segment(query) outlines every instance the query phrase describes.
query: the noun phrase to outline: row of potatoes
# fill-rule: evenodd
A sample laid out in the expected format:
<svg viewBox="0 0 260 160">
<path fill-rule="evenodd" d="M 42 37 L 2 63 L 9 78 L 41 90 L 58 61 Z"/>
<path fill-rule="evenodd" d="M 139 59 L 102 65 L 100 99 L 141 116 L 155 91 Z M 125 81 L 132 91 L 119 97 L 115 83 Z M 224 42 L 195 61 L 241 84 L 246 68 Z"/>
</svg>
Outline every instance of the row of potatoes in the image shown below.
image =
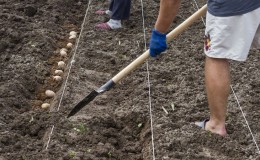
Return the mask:
<svg viewBox="0 0 260 160">
<path fill-rule="evenodd" d="M 65 66 L 66 66 L 64 61 L 60 61 L 58 62 L 58 66 L 57 70 L 55 70 L 53 78 L 56 81 L 61 81 L 62 79 L 63 72 L 65 68 Z M 73 44 L 72 43 L 68 43 L 65 48 L 60 49 L 60 53 L 59 51 L 60 56 L 64 58 L 67 57 L 67 53 L 69 48 L 70 50 L 73 46 Z M 55 92 L 51 90 L 47 90 L 46 89 L 45 94 L 48 98 L 53 98 L 55 96 Z M 77 32 L 73 31 L 72 31 L 68 34 L 70 35 L 69 39 L 76 39 L 77 37 Z M 50 107 L 50 104 L 48 103 L 44 103 L 40 106 L 44 109 L 46 109 Z"/>
</svg>

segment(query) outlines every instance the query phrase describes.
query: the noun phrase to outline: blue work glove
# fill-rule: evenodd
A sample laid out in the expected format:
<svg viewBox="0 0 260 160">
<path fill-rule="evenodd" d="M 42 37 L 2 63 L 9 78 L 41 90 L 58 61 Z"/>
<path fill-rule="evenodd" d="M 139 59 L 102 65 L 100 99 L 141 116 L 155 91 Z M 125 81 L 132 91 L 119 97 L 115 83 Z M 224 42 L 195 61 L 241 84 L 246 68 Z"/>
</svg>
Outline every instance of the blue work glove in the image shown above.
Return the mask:
<svg viewBox="0 0 260 160">
<path fill-rule="evenodd" d="M 166 50 L 167 49 L 166 38 L 166 34 L 161 33 L 155 29 L 154 30 L 153 28 L 152 33 L 150 41 L 150 56 L 153 57 L 157 57 L 155 56 L 160 55 L 160 53 Z"/>
</svg>

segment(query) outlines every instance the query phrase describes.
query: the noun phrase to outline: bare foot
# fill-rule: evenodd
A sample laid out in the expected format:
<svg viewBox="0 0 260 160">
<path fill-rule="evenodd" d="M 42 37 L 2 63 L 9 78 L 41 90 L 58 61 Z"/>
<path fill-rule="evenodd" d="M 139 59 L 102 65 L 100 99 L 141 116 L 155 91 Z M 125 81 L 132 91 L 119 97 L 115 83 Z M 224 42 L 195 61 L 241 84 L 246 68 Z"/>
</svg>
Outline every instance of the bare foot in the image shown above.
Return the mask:
<svg viewBox="0 0 260 160">
<path fill-rule="evenodd" d="M 223 136 L 227 135 L 227 134 L 226 130 L 225 125 L 221 125 L 221 124 L 216 125 L 216 123 L 211 121 L 212 120 L 205 120 L 201 122 L 195 122 L 195 124 L 203 129 L 204 129 L 218 135 Z"/>
<path fill-rule="evenodd" d="M 228 135 L 227 134 L 225 126 L 225 123 L 224 125 L 218 124 L 220 125 L 217 125 L 213 122 L 210 120 L 205 124 L 205 130 L 207 130 L 213 133 L 218 134 L 222 136 Z"/>
</svg>

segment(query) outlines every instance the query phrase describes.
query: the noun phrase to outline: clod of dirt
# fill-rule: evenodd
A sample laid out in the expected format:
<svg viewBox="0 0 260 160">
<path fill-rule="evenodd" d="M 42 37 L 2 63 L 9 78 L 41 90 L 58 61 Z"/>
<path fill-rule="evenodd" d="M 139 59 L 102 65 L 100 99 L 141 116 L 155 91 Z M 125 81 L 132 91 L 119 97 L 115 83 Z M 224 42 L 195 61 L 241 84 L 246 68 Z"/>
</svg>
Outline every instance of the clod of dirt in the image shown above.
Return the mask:
<svg viewBox="0 0 260 160">
<path fill-rule="evenodd" d="M 37 8 L 31 6 L 27 6 L 26 8 L 25 6 L 25 15 L 31 17 L 33 17 L 37 12 Z"/>
<path fill-rule="evenodd" d="M 0 160 L 6 160 L 4 157 L 0 156 Z"/>
<path fill-rule="evenodd" d="M 3 52 L 7 47 L 8 49 L 8 43 L 4 41 L 0 41 L 0 52 Z"/>
</svg>

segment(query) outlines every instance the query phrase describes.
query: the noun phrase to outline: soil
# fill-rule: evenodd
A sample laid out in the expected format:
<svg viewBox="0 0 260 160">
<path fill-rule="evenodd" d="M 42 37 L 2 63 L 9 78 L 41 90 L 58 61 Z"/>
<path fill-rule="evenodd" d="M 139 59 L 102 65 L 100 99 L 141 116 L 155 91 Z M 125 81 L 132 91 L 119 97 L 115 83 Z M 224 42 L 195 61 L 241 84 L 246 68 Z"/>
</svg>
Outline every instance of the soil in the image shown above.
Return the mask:
<svg viewBox="0 0 260 160">
<path fill-rule="evenodd" d="M 67 118 L 68 114 L 75 105 L 92 91 L 100 87 L 145 51 L 149 40 L 150 34 L 158 14 L 159 0 L 144 1 L 145 39 L 143 29 L 142 7 L 139 1 L 132 1 L 130 20 L 123 21 L 123 28 L 115 31 L 102 31 L 94 28 L 94 24 L 106 21 L 108 17 L 94 14 L 96 10 L 108 7 L 108 0 L 93 1 L 83 0 L 2 0 L 0 3 L 0 53 L 0 65 L 1 69 L 0 86 L 0 160 L 50 160 L 55 159 L 64 160 L 68 159 L 101 160 L 111 159 L 116 160 L 148 160 L 153 159 L 153 150 L 156 159 L 161 160 L 189 159 L 243 160 L 247 159 L 254 160 L 260 159 L 260 155 L 249 131 L 234 95 L 230 93 L 227 118 L 228 137 L 221 137 L 203 130 L 194 125 L 195 121 L 203 120 L 208 117 L 208 109 L 204 86 L 204 58 L 203 49 L 204 25 L 200 19 L 169 44 L 169 49 L 157 59 L 151 58 L 110 90 L 98 96 L 73 117 Z M 260 50 L 251 50 L 246 62 L 231 62 L 232 85 L 241 106 L 257 143 L 260 144 L 260 115 L 259 111 L 260 75 Z M 194 1 L 182 1 L 179 14 L 173 23 L 171 28 L 175 27 L 186 19 L 197 10 Z M 63 60 L 66 64 L 64 71 L 63 80 L 59 82 L 53 81 L 54 71 L 58 68 L 57 62 Z M 62 58 L 59 54 L 60 49 L 66 47 L 67 42 L 72 42 L 74 47 L 68 51 L 68 57 Z M 81 33 L 77 41 L 69 38 L 69 31 Z M 47 89 L 53 90 L 56 94 L 54 98 L 49 98 L 44 94 Z M 50 109 L 41 108 L 41 103 L 51 103 Z M 151 92 L 149 96 L 147 66 L 149 66 L 149 80 Z M 201 0 L 197 2 L 200 7 L 207 2 Z M 152 114 L 150 115 L 149 98 L 151 99 Z M 81 26 L 86 12 L 85 24 Z"/>
</svg>

